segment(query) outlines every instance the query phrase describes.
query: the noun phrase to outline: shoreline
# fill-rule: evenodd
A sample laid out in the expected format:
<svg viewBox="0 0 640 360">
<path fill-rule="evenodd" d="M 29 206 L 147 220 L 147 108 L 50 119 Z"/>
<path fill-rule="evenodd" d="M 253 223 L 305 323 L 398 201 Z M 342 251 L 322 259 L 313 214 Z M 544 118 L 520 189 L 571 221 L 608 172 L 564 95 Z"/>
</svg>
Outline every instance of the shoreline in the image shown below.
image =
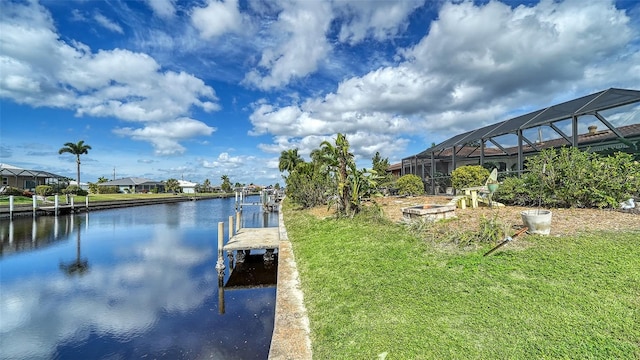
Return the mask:
<svg viewBox="0 0 640 360">
<path fill-rule="evenodd" d="M 142 194 L 141 198 L 131 199 L 119 199 L 113 200 L 89 201 L 89 205 L 87 208 L 86 203 L 75 203 L 73 209 L 73 213 L 79 213 L 118 208 L 152 205 L 170 203 L 175 203 L 189 201 L 195 201 L 226 198 L 233 197 L 235 194 L 221 194 L 188 196 L 186 193 L 174 196 L 147 198 L 146 200 Z M 13 217 L 20 217 L 33 216 L 34 212 L 32 204 L 19 204 L 14 206 Z M 40 208 L 45 206 L 52 208 L 53 204 L 46 204 L 39 203 L 36 211 L 36 216 L 55 216 L 46 212 Z M 8 205 L 3 205 L 0 209 L 0 220 L 10 219 L 10 210 Z M 66 207 L 72 204 L 60 202 L 60 207 Z"/>
</svg>

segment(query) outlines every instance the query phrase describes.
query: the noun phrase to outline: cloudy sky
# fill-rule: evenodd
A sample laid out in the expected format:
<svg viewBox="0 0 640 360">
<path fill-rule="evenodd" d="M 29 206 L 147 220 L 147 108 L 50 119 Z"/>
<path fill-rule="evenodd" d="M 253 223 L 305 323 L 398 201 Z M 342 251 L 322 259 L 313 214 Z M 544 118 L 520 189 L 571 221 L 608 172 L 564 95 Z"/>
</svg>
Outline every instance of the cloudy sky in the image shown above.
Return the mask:
<svg viewBox="0 0 640 360">
<path fill-rule="evenodd" d="M 83 140 L 93 148 L 82 159 L 82 181 L 96 181 L 98 177 L 140 176 L 158 180 L 174 178 L 218 184 L 222 175 L 228 175 L 233 183 L 284 184 L 276 166 L 281 151 L 297 147 L 303 156 L 339 132 L 345 133 L 361 166 L 369 166 L 376 150 L 393 163 L 462 132 L 577 97 L 612 87 L 634 89 L 640 88 L 640 0 L 447 1 L 443 0 L 372 1 L 356 0 L 188 1 L 166 0 L 122 1 L 0 0 L 0 162 L 75 177 L 74 156 L 56 153 L 64 143 Z"/>
</svg>

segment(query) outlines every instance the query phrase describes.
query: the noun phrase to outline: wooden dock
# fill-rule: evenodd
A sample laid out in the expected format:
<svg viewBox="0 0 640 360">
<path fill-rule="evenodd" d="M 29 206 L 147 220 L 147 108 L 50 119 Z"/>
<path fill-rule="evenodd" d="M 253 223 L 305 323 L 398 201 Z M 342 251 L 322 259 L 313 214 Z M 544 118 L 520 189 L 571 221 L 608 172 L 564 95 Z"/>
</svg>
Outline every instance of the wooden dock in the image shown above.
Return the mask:
<svg viewBox="0 0 640 360">
<path fill-rule="evenodd" d="M 269 227 L 265 228 L 242 228 L 233 236 L 229 239 L 228 243 L 223 246 L 223 250 L 228 252 L 244 250 L 271 249 L 277 249 L 279 246 L 279 234 L 278 227 Z"/>
<path fill-rule="evenodd" d="M 80 210 L 80 206 L 64 205 L 59 205 L 57 210 L 55 206 L 41 206 L 36 209 L 48 215 L 56 215 L 56 209 L 58 215 L 63 215 L 81 211 Z"/>
</svg>

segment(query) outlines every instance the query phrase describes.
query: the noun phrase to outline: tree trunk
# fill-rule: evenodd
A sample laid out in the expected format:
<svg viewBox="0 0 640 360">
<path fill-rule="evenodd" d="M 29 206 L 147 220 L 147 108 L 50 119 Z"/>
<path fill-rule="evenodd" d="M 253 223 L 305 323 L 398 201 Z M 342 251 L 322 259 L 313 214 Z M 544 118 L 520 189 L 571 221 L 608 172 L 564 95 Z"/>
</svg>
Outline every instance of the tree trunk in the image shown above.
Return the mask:
<svg viewBox="0 0 640 360">
<path fill-rule="evenodd" d="M 78 154 L 77 156 L 77 176 L 76 180 L 77 182 L 77 186 L 80 187 L 80 158 Z"/>
</svg>

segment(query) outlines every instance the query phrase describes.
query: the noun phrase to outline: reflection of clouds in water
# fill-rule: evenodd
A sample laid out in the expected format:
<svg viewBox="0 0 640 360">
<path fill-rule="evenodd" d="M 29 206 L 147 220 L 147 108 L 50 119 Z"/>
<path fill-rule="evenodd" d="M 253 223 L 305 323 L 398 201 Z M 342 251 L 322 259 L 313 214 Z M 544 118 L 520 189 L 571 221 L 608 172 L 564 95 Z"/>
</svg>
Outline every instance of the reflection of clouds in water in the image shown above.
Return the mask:
<svg viewBox="0 0 640 360">
<path fill-rule="evenodd" d="M 112 267 L 92 265 L 89 258 L 89 272 L 81 278 L 66 278 L 62 272 L 49 278 L 42 277 L 9 284 L 3 284 L 0 296 L 0 312 L 2 316 L 0 326 L 2 358 L 49 358 L 58 344 L 79 339 L 86 339 L 91 331 L 101 336 L 107 334 L 123 340 L 146 331 L 156 322 L 158 314 L 162 312 L 186 312 L 199 306 L 215 289 L 200 285 L 215 277 L 213 268 L 195 278 L 190 274 L 191 268 L 208 260 L 212 251 L 186 247 L 179 243 L 181 233 L 163 228 L 157 232 L 152 240 L 133 247 L 130 257 Z M 48 304 L 45 308 L 39 304 Z"/>
</svg>

